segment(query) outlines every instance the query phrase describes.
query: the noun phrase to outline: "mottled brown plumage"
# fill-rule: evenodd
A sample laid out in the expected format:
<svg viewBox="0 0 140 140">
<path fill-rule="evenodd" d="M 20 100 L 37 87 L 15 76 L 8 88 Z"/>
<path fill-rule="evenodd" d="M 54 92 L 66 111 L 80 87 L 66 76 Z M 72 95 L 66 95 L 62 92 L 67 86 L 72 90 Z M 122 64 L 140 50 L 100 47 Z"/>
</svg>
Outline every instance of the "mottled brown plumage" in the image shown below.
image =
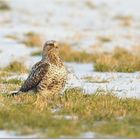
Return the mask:
<svg viewBox="0 0 140 140">
<path fill-rule="evenodd" d="M 60 93 L 64 87 L 66 82 L 67 76 L 67 72 L 62 60 L 61 59 L 59 55 L 59 46 L 57 42 L 55 41 L 47 41 L 44 45 L 42 55 L 42 60 L 37 63 L 33 66 L 31 71 L 27 79 L 21 87 L 17 93 L 13 93 L 15 94 L 19 94 L 25 92 L 31 91 L 32 90 L 36 92 L 48 92 L 54 94 Z"/>
</svg>

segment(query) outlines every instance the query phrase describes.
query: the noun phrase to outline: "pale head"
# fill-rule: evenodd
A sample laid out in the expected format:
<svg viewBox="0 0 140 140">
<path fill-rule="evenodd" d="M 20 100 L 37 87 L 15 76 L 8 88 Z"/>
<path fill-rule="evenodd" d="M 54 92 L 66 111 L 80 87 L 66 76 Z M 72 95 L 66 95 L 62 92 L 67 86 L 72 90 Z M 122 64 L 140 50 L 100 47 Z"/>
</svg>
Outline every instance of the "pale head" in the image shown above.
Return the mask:
<svg viewBox="0 0 140 140">
<path fill-rule="evenodd" d="M 48 57 L 49 54 L 51 54 L 54 55 L 52 54 L 59 55 L 59 45 L 57 41 L 51 40 L 46 42 L 45 43 L 43 49 L 42 56 L 44 57 Z"/>
</svg>

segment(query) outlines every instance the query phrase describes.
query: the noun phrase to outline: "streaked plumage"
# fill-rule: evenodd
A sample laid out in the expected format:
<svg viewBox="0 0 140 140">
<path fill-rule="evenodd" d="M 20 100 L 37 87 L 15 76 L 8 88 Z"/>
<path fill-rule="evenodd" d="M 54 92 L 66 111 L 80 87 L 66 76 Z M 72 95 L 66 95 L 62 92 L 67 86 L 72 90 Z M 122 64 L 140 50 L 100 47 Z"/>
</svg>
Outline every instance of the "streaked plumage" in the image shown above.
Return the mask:
<svg viewBox="0 0 140 140">
<path fill-rule="evenodd" d="M 17 93 L 12 94 L 14 95 L 17 94 L 21 94 L 21 93 L 30 91 L 32 90 L 36 92 L 51 92 L 52 94 L 56 94 L 61 92 L 65 85 L 67 77 L 67 72 L 62 60 L 61 59 L 59 56 L 59 46 L 56 41 L 47 41 L 44 45 L 43 51 L 42 54 L 42 60 L 37 63 L 33 66 L 31 71 L 28 77 Z"/>
</svg>

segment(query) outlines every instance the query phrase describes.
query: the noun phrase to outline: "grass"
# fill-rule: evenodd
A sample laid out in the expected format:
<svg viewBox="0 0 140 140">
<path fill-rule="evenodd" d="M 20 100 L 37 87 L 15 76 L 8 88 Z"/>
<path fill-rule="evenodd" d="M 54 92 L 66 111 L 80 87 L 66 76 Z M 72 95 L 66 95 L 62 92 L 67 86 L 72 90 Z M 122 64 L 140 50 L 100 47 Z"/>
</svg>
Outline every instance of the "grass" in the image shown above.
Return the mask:
<svg viewBox="0 0 140 140">
<path fill-rule="evenodd" d="M 104 72 L 108 72 L 112 71 L 117 72 L 132 72 L 139 71 L 140 69 L 140 59 L 139 55 L 134 54 L 130 52 L 125 49 L 121 48 L 116 48 L 113 52 L 112 54 L 106 54 L 100 55 L 100 57 L 96 59 L 94 67 L 96 71 Z"/>
<path fill-rule="evenodd" d="M 41 51 L 40 50 L 38 51 L 33 52 L 32 51 L 31 56 L 40 56 L 41 55 Z"/>
<path fill-rule="evenodd" d="M 3 84 L 22 84 L 24 82 L 20 79 L 13 78 L 11 79 L 10 79 L 6 80 L 8 79 L 4 80 L 5 79 L 1 80 Z"/>
<path fill-rule="evenodd" d="M 7 38 L 11 39 L 16 40 L 20 43 L 22 43 L 26 45 L 28 47 L 40 47 L 41 49 L 42 45 L 42 41 L 43 42 L 41 37 L 38 33 L 32 32 L 28 32 L 24 34 L 23 35 L 22 39 L 21 37 L 18 37 L 14 35 L 9 35 L 11 34 L 4 36 Z"/>
<path fill-rule="evenodd" d="M 8 70 L 7 72 L 5 69 L 1 69 L 3 70 L 0 70 L 0 93 L 3 94 L 7 93 L 11 93 L 11 91 L 13 91 L 18 90 L 21 85 L 22 85 L 24 81 L 20 78 L 16 78 L 15 76 L 17 75 L 17 76 L 19 75 L 15 74 L 15 72 Z"/>
<path fill-rule="evenodd" d="M 26 67 L 23 63 L 16 61 L 12 61 L 14 62 L 11 62 L 8 66 L 3 69 L 4 70 L 10 72 L 15 72 L 26 73 L 28 71 Z"/>
<path fill-rule="evenodd" d="M 95 78 L 90 76 L 85 76 L 87 77 L 81 78 L 83 79 L 87 82 L 92 83 L 108 83 L 109 81 L 108 80 L 100 79 Z"/>
<path fill-rule="evenodd" d="M 7 97 L 6 94 L 0 94 L 0 129 L 3 130 L 15 131 L 17 135 L 24 134 L 26 135 L 31 134 L 37 134 L 39 138 L 77 138 L 81 137 L 82 133 L 89 132 L 89 131 L 95 133 L 96 138 L 108 138 L 112 137 L 117 138 L 140 138 L 140 100 L 134 99 L 120 99 L 111 93 L 105 93 L 105 91 L 98 91 L 94 94 L 90 95 L 86 95 L 82 90 L 74 88 L 66 90 L 63 95 L 52 96 L 50 94 L 44 102 L 44 96 L 40 95 L 32 94 L 24 94 L 20 96 L 14 97 Z M 7 88 L 7 92 L 17 89 L 23 82 L 22 80 L 14 78 L 5 80 L 4 78 L 10 75 L 11 71 L 1 71 L 0 73 L 2 80 L 0 84 L 2 84 Z M 86 77 L 86 80 L 94 80 L 89 77 Z"/>
<path fill-rule="evenodd" d="M 60 43 L 60 55 L 64 61 L 69 62 L 79 62 L 84 63 L 93 62 L 95 61 L 97 56 L 95 55 L 97 54 L 92 55 L 94 54 L 90 54 L 84 51 L 80 52 L 82 51 L 78 51 L 73 49 L 72 48 L 69 44 L 65 43 Z M 35 56 L 41 55 L 41 51 L 37 51 L 35 52 L 34 52 L 30 55 Z"/>
<path fill-rule="evenodd" d="M 36 95 L 25 94 L 21 96 L 8 98 L 6 96 L 0 95 L 0 102 L 2 105 L 0 108 L 0 129 L 12 130 L 17 132 L 17 134 L 30 134 L 35 133 L 40 134 L 40 137 L 47 138 L 58 138 L 65 137 L 73 138 L 80 137 L 81 133 L 88 132 L 88 131 L 97 133 L 97 137 L 108 137 L 112 136 L 116 138 L 140 138 L 140 100 L 132 99 L 120 99 L 116 97 L 110 93 L 104 94 L 97 93 L 92 95 L 88 95 L 84 94 L 81 90 L 75 89 L 66 90 L 64 94 L 60 96 L 56 96 L 55 98 L 51 98 L 51 102 L 47 104 L 47 106 L 42 111 L 38 109 L 35 103 L 37 99 Z M 66 115 L 71 116 L 69 119 L 65 118 Z M 55 109 L 58 111 L 51 111 Z"/>
<path fill-rule="evenodd" d="M 8 72 L 1 70 L 0 71 L 0 84 L 3 84 L 4 81 L 7 81 L 5 79 L 10 76 L 12 75 Z"/>
<path fill-rule="evenodd" d="M 107 43 L 112 41 L 112 37 L 110 36 L 99 36 L 98 39 L 99 40 L 104 43 Z"/>
<path fill-rule="evenodd" d="M 89 63 L 94 63 L 94 65 L 95 71 L 104 72 L 132 72 L 139 71 L 140 69 L 140 58 L 137 51 L 134 50 L 133 53 L 123 48 L 115 48 L 113 52 L 111 53 L 96 53 L 96 54 L 84 52 L 85 51 L 79 51 L 72 49 L 73 48 L 69 45 L 65 43 L 61 43 L 60 46 L 61 46 L 60 51 L 60 55 L 64 61 L 68 62 L 72 62 Z M 41 55 L 41 51 L 36 51 L 31 54 L 32 56 L 36 56 Z M 103 41 L 107 42 L 110 41 L 106 39 Z"/>
<path fill-rule="evenodd" d="M 0 77 L 10 76 L 12 74 L 8 72 L 3 70 L 0 70 Z"/>
<path fill-rule="evenodd" d="M 30 47 L 42 47 L 42 39 L 40 35 L 36 33 L 32 32 L 29 32 L 25 34 L 25 39 L 21 42 L 23 43 L 27 46 Z"/>
<path fill-rule="evenodd" d="M 60 52 L 60 56 L 61 54 L 62 59 L 68 62 L 78 62 L 85 63 L 92 62 L 96 59 L 96 55 L 90 54 L 84 51 L 81 51 L 73 50 L 70 45 L 69 45 L 65 43 L 61 43 L 60 45 L 61 47 Z"/>
<path fill-rule="evenodd" d="M 90 1 L 86 1 L 85 4 L 89 9 L 95 9 L 96 7 L 96 5 L 92 2 Z"/>
<path fill-rule="evenodd" d="M 11 9 L 9 5 L 4 1 L 1 0 L 0 3 L 0 11 L 6 11 Z"/>
<path fill-rule="evenodd" d="M 122 25 L 124 27 L 130 27 L 132 25 L 133 17 L 129 15 L 127 16 L 117 15 L 119 16 L 116 16 L 113 18 L 120 21 L 120 25 Z"/>
<path fill-rule="evenodd" d="M 13 40 L 19 40 L 19 38 L 15 35 L 14 35 L 8 34 L 10 35 L 6 35 L 5 37 Z"/>
</svg>

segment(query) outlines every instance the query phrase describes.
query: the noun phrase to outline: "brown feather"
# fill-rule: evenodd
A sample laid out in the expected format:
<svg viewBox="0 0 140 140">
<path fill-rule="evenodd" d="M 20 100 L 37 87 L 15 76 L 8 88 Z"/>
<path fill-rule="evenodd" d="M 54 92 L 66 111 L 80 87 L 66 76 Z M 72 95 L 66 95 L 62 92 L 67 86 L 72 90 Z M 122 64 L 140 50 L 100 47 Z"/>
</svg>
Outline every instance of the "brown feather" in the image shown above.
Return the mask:
<svg viewBox="0 0 140 140">
<path fill-rule="evenodd" d="M 20 91 L 25 92 L 26 92 L 35 88 L 45 75 L 47 73 L 49 66 L 49 64 L 41 61 L 34 65 L 34 68 L 33 66 L 32 70 L 27 79 L 24 83 L 22 87 L 20 89 Z"/>
</svg>

